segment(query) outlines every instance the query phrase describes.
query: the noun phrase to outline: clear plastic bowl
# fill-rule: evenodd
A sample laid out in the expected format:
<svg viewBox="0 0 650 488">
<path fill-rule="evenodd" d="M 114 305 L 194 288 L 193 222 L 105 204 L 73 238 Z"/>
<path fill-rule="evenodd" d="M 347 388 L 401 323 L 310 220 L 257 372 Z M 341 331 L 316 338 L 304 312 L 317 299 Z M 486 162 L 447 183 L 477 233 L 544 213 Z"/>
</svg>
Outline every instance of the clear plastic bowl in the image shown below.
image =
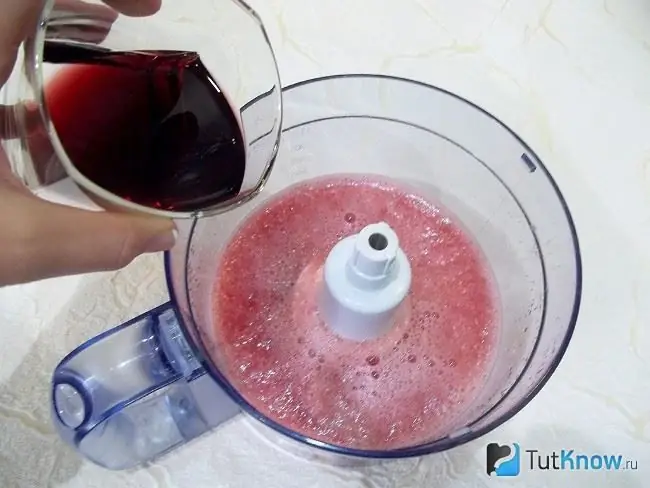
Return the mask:
<svg viewBox="0 0 650 488">
<path fill-rule="evenodd" d="M 177 248 L 167 258 L 170 287 L 181 310 L 182 319 L 199 356 L 206 358 L 207 368 L 245 410 L 281 432 L 297 440 L 340 453 L 366 457 L 393 457 L 416 456 L 445 450 L 480 437 L 512 417 L 536 395 L 556 369 L 570 341 L 577 318 L 581 293 L 581 263 L 578 241 L 569 210 L 555 182 L 534 152 L 512 131 L 483 109 L 447 91 L 406 79 L 367 75 L 344 75 L 306 81 L 284 89 L 284 125 L 278 162 L 259 200 L 215 219 L 197 222 L 187 240 L 187 249 Z M 391 451 L 367 451 L 327 445 L 293 432 L 254 410 L 221 373 L 222 357 L 208 354 L 205 344 L 211 340 L 210 296 L 217 262 L 215 257 L 226 244 L 241 221 L 265 199 L 288 186 L 315 177 L 341 173 L 376 174 L 407 183 L 451 211 L 475 239 L 490 264 L 501 299 L 501 330 L 494 366 L 479 397 L 452 430 L 424 444 Z"/>
<path fill-rule="evenodd" d="M 311 80 L 284 89 L 285 122 L 277 164 L 259 198 L 218 217 L 181 222 L 179 244 L 164 258 L 171 301 L 81 345 L 59 364 L 53 378 L 53 418 L 61 437 L 96 463 L 116 469 L 131 467 L 175 448 L 243 411 L 276 437 L 275 444 L 313 459 L 330 458 L 329 454 L 344 462 L 417 456 L 443 451 L 473 440 L 503 424 L 531 401 L 556 370 L 568 346 L 577 320 L 581 293 L 581 261 L 575 229 L 562 194 L 537 156 L 518 136 L 492 116 L 466 100 L 438 88 L 405 79 L 366 75 L 344 75 Z M 306 179 L 338 173 L 374 174 L 405 182 L 451 211 L 477 242 L 489 262 L 501 300 L 501 328 L 495 358 L 484 387 L 470 407 L 459 413 L 447 430 L 421 444 L 397 449 L 353 449 L 307 437 L 256 410 L 226 377 L 225 358 L 209 346 L 212 341 L 212 292 L 220 254 L 247 215 L 280 190 Z M 242 110 L 242 117 L 255 119 L 263 99 L 250 101 Z"/>
</svg>

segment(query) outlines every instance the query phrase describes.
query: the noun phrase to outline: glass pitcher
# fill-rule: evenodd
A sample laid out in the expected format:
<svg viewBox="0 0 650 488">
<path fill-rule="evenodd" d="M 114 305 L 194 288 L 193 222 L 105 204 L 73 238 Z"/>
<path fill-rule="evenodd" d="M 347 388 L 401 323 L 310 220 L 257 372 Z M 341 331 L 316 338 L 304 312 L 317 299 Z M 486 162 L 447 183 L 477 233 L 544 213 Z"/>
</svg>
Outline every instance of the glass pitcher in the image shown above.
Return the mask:
<svg viewBox="0 0 650 488">
<path fill-rule="evenodd" d="M 3 103 L 10 108 L 5 111 L 5 125 L 12 128 L 11 133 L 3 142 L 13 173 L 29 188 L 36 191 L 69 176 L 80 189 L 103 207 L 124 209 L 177 219 L 217 214 L 247 202 L 259 193 L 270 175 L 278 151 L 282 120 L 281 88 L 275 56 L 261 19 L 245 2 L 238 0 L 206 0 L 202 9 L 181 8 L 177 2 L 164 2 L 161 11 L 149 17 L 129 17 L 118 13 L 100 2 L 88 1 L 70 2 L 63 0 L 48 0 L 35 33 L 22 44 L 13 74 L 3 89 Z M 242 137 L 245 156 L 245 170 L 238 190 L 220 201 L 208 203 L 197 209 L 187 210 L 142 203 L 117 194 L 82 172 L 66 151 L 52 118 L 46 94 L 48 88 L 69 65 L 49 63 L 44 57 L 45 44 L 90 53 L 105 53 L 124 52 L 148 54 L 163 51 L 197 53 L 205 67 L 218 83 L 219 92 L 224 95 L 237 120 Z M 189 165 L 203 164 L 204 153 L 192 157 Z M 154 187 L 157 174 L 151 174 L 147 184 Z M 254 103 L 255 108 L 243 116 L 243 108 Z M 83 90 L 82 82 L 77 79 L 72 89 Z M 172 179 L 166 186 L 180 184 Z M 177 106 L 170 113 L 184 109 Z"/>
</svg>

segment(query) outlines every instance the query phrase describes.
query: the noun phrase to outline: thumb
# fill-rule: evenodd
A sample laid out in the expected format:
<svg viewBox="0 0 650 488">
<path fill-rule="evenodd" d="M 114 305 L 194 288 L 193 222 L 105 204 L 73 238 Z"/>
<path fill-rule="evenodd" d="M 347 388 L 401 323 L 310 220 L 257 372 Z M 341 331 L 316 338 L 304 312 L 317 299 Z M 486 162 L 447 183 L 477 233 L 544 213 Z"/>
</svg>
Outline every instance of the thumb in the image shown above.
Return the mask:
<svg viewBox="0 0 650 488">
<path fill-rule="evenodd" d="M 140 254 L 164 251 L 173 247 L 177 234 L 172 221 L 133 214 L 88 211 L 51 203 L 26 195 L 11 192 L 7 208 L 12 211 L 0 216 L 0 284 L 19 283 L 58 276 L 119 269 L 127 265 Z"/>
</svg>

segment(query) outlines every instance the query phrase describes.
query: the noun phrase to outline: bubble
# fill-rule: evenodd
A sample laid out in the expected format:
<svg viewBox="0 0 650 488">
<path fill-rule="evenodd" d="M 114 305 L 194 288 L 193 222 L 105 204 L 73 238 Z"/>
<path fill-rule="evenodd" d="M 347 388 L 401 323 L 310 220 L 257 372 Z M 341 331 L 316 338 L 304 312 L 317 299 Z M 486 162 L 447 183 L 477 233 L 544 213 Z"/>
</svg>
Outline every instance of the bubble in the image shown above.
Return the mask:
<svg viewBox="0 0 650 488">
<path fill-rule="evenodd" d="M 319 364 L 320 362 L 321 364 L 325 362 L 325 359 L 323 355 L 319 355 L 318 360 Z"/>
<path fill-rule="evenodd" d="M 408 362 L 411 363 L 415 363 L 417 360 L 417 358 L 415 354 L 409 354 L 407 358 Z"/>
<path fill-rule="evenodd" d="M 380 376 L 380 374 L 376 371 L 373 370 L 371 373 L 371 375 L 374 379 L 378 379 Z"/>
<path fill-rule="evenodd" d="M 316 357 L 316 353 L 315 350 L 311 349 L 309 349 L 308 354 L 309 357 L 312 358 Z"/>
<path fill-rule="evenodd" d="M 354 213 L 346 213 L 344 217 L 345 221 L 350 224 L 355 222 L 356 221 L 356 217 Z"/>
<path fill-rule="evenodd" d="M 375 366 L 380 363 L 380 358 L 376 355 L 371 355 L 366 358 L 366 362 L 371 366 Z"/>
</svg>

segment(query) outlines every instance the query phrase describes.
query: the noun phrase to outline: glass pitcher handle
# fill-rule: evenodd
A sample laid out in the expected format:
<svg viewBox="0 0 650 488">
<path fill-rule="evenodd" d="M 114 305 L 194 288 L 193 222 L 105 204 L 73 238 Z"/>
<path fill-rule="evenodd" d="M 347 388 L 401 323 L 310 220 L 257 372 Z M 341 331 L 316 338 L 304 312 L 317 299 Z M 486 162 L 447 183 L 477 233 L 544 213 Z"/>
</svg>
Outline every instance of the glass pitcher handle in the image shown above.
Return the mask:
<svg viewBox="0 0 650 488">
<path fill-rule="evenodd" d="M 173 304 L 167 303 L 86 342 L 64 358 L 54 371 L 52 382 L 53 421 L 61 437 L 88 459 L 108 469 L 127 469 L 151 460 L 193 439 L 236 415 L 241 410 L 208 374 L 193 354 L 179 325 Z"/>
</svg>

